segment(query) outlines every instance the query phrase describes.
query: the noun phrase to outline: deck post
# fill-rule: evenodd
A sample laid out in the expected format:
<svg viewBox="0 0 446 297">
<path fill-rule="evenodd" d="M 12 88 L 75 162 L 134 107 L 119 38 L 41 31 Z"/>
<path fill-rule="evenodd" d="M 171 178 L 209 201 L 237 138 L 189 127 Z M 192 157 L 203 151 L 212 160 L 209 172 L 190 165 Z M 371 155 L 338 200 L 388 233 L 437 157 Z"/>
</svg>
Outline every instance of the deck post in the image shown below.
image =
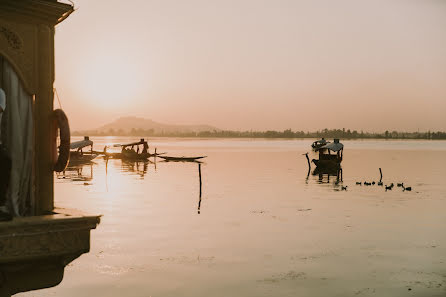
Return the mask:
<svg viewBox="0 0 446 297">
<path fill-rule="evenodd" d="M 58 152 L 53 152 L 54 148 L 52 141 L 53 135 L 51 135 L 52 127 L 53 95 L 54 69 L 54 28 L 46 24 L 39 24 L 37 37 L 38 43 L 37 51 L 38 61 L 38 79 L 36 97 L 35 116 L 38 120 L 38 124 L 35 127 L 35 159 L 36 187 L 36 206 L 35 213 L 38 215 L 52 213 L 54 206 L 53 191 L 53 172 L 52 155 Z"/>
</svg>

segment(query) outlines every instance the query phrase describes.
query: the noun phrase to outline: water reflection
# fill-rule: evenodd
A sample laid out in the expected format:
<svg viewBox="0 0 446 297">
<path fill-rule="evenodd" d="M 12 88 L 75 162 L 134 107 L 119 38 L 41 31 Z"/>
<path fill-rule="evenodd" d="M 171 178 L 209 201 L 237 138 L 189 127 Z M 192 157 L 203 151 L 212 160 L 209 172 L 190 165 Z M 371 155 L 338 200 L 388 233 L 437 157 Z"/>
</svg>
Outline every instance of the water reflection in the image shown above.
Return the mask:
<svg viewBox="0 0 446 297">
<path fill-rule="evenodd" d="M 78 182 L 79 181 L 83 181 L 85 182 L 92 181 L 94 177 L 93 174 L 93 166 L 96 164 L 93 162 L 87 162 L 89 163 L 74 165 L 76 166 L 70 166 L 65 169 L 62 173 L 56 175 L 57 179 L 69 179 L 69 180 Z"/>
<path fill-rule="evenodd" d="M 319 184 L 330 184 L 332 181 L 335 188 L 339 188 L 339 184 L 343 182 L 343 169 L 341 168 L 334 169 L 332 168 L 321 168 L 317 167 L 311 172 L 310 168 L 308 171 L 306 179 L 306 181 L 307 185 L 310 177 L 310 171 L 312 175 L 312 176 L 316 177 L 316 182 Z"/>
<path fill-rule="evenodd" d="M 164 164 L 164 170 L 175 171 L 176 167 L 167 166 L 167 163 L 175 162 L 173 161 L 165 162 L 164 160 L 157 162 L 155 157 L 153 161 L 147 160 L 130 160 L 103 158 L 100 158 L 95 162 L 90 162 L 80 163 L 76 165 L 67 167 L 65 171 L 56 175 L 56 179 L 67 182 L 82 182 L 77 184 L 86 185 L 101 184 L 104 180 L 105 191 L 109 193 L 109 185 L 123 185 L 118 188 L 124 188 L 123 184 L 126 184 L 135 177 L 142 180 L 147 176 L 149 170 L 149 166 L 153 165 L 154 171 L 156 172 L 158 162 Z M 198 177 L 199 191 L 198 198 L 197 213 L 201 214 L 202 198 L 202 164 L 206 164 L 197 160 L 185 162 L 186 163 L 196 163 L 198 168 Z M 96 178 L 94 172 L 94 171 L 96 171 Z M 196 173 L 194 170 L 194 176 Z"/>
<path fill-rule="evenodd" d="M 149 163 L 157 164 L 148 160 L 139 160 L 141 161 L 135 160 L 126 160 L 122 159 L 121 162 L 121 171 L 123 172 L 134 173 L 138 175 L 142 178 L 146 175 L 148 168 Z"/>
</svg>

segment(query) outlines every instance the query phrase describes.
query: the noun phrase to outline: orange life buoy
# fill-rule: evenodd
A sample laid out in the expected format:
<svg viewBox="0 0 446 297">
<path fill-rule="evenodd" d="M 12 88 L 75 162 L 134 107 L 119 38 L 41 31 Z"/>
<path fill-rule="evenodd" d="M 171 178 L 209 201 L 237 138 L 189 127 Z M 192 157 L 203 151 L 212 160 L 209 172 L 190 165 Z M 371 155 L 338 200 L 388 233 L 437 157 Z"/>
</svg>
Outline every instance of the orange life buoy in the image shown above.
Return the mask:
<svg viewBox="0 0 446 297">
<path fill-rule="evenodd" d="M 68 165 L 70 154 L 70 131 L 68 119 L 64 111 L 60 109 L 53 110 L 53 145 L 53 159 L 54 165 L 53 170 L 57 172 L 61 172 L 65 170 L 66 166 Z M 58 131 L 59 129 L 60 144 L 57 149 L 57 139 Z"/>
</svg>

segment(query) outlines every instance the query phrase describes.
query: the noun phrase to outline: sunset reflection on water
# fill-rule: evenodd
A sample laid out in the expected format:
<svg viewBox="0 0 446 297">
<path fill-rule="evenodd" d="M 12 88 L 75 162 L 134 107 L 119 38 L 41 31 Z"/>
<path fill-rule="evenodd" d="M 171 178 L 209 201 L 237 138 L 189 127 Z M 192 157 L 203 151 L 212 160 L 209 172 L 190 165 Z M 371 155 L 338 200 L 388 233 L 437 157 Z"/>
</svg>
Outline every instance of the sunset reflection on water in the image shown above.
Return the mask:
<svg viewBox="0 0 446 297">
<path fill-rule="evenodd" d="M 443 274 L 446 251 L 446 217 L 443 211 L 446 207 L 446 188 L 443 170 L 437 165 L 446 162 L 446 142 L 428 142 L 344 141 L 343 181 L 334 176 L 307 175 L 308 166 L 303 153 L 309 151 L 310 140 L 237 140 L 149 139 L 150 147 L 176 155 L 208 155 L 201 167 L 202 179 L 202 200 L 199 214 L 200 189 L 198 163 L 154 162 L 130 162 L 99 157 L 90 164 L 66 171 L 66 178 L 55 178 L 55 197 L 57 206 L 75 208 L 88 212 L 103 214 L 100 227 L 92 232 L 91 251 L 69 266 L 62 284 L 51 289 L 30 293 L 34 296 L 46 296 L 52 293 L 58 296 L 123 296 L 296 296 L 352 296 L 369 288 L 381 296 L 406 296 L 408 286 L 423 296 L 441 295 L 446 285 Z M 413 187 L 413 192 L 403 192 L 400 187 L 386 192 L 383 187 L 355 185 L 357 181 L 379 181 L 379 167 L 383 167 L 383 183 L 402 182 Z M 98 151 L 107 143 L 125 142 L 129 139 L 93 139 Z M 349 186 L 345 192 L 339 186 Z"/>
</svg>

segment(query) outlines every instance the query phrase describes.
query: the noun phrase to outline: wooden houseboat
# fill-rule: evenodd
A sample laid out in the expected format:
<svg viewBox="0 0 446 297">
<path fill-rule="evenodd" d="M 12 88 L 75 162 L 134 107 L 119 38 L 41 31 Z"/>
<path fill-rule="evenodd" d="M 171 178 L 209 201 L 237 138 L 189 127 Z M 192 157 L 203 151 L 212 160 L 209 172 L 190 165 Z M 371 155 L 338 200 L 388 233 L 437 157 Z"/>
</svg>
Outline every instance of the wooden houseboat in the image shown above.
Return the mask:
<svg viewBox="0 0 446 297">
<path fill-rule="evenodd" d="M 72 210 L 54 208 L 54 171 L 63 171 L 68 163 L 70 146 L 70 132 L 67 118 L 61 110 L 54 110 L 53 104 L 54 98 L 53 88 L 55 68 L 54 57 L 54 44 L 55 26 L 69 16 L 74 10 L 72 5 L 52 0 L 0 0 L 0 88 L 4 91 L 6 98 L 6 109 L 2 112 L 1 129 L 1 141 L 5 154 L 11 159 L 11 168 L 8 189 L 5 193 L 13 219 L 0 222 L 0 296 L 9 296 L 22 292 L 55 286 L 62 281 L 65 266 L 90 249 L 90 230 L 96 228 L 101 216 L 86 214 Z M 56 141 L 60 135 L 60 146 Z"/>
</svg>

